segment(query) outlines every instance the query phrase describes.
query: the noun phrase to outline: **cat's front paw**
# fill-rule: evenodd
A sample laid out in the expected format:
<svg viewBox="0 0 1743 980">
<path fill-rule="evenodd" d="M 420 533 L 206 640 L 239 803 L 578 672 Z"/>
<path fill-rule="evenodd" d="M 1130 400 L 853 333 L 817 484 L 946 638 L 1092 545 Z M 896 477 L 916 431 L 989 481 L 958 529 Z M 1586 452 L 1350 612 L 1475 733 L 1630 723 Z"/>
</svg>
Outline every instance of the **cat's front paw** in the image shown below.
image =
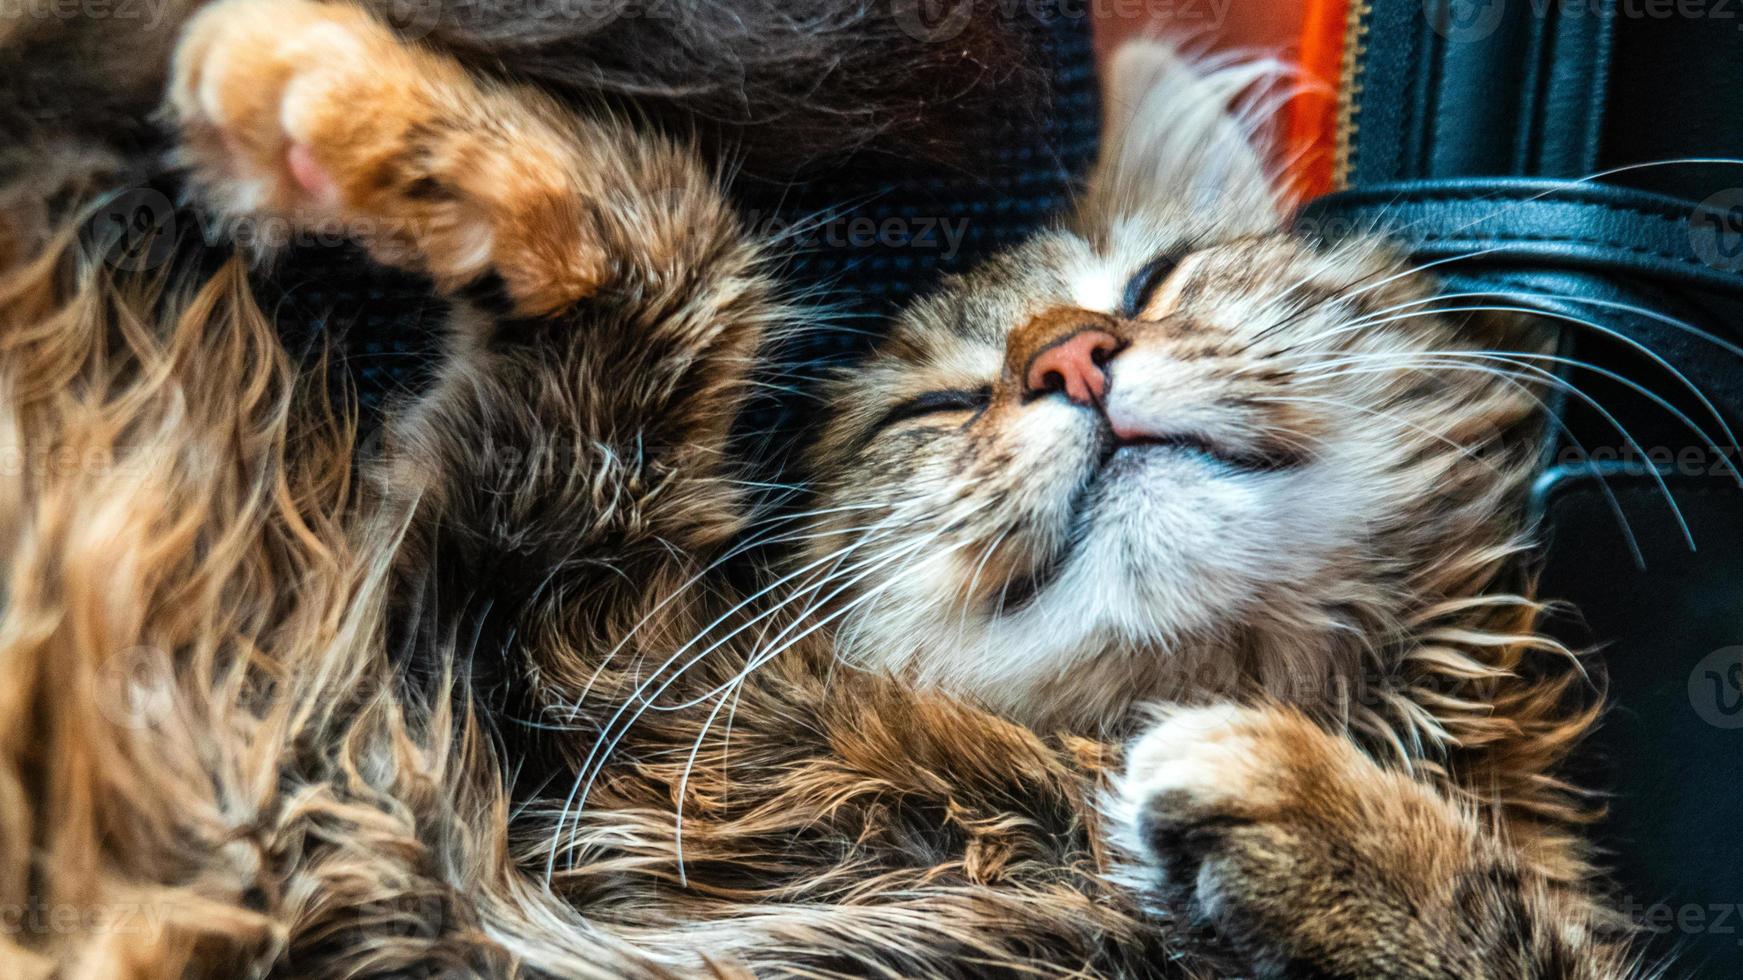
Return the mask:
<svg viewBox="0 0 1743 980">
<path fill-rule="evenodd" d="M 167 107 L 182 136 L 182 157 L 210 203 L 231 215 L 276 214 L 308 221 L 315 210 L 331 212 L 339 203 L 339 189 L 316 149 L 349 129 L 334 118 L 341 104 L 355 117 L 376 117 L 377 126 L 392 121 L 380 117 L 379 92 L 384 74 L 371 66 L 394 41 L 358 8 L 299 0 L 222 0 L 205 8 L 187 24 L 173 60 Z"/>
<path fill-rule="evenodd" d="M 577 173 L 588 172 L 582 150 L 592 148 L 543 96 L 476 79 L 450 57 L 406 43 L 362 8 L 345 3 L 307 0 L 218 0 L 189 21 L 176 50 L 167 102 L 180 136 L 180 155 L 203 202 L 225 219 L 258 218 L 248 242 L 270 248 L 313 228 L 362 243 L 379 262 L 428 274 L 446 291 L 461 288 L 492 272 L 500 276 L 522 313 L 545 314 L 594 293 L 611 266 L 587 220 L 598 192 L 578 186 Z"/>
<path fill-rule="evenodd" d="M 1222 705 L 1170 711 L 1132 746 L 1113 806 L 1125 844 L 1139 856 L 1138 875 L 1161 906 L 1193 916 L 1246 958 L 1258 976 L 1441 976 L 1464 959 L 1449 921 L 1434 921 L 1432 911 L 1447 907 L 1477 866 L 1473 824 L 1450 806 L 1405 777 L 1382 770 L 1345 739 L 1333 737 L 1293 710 Z"/>
</svg>

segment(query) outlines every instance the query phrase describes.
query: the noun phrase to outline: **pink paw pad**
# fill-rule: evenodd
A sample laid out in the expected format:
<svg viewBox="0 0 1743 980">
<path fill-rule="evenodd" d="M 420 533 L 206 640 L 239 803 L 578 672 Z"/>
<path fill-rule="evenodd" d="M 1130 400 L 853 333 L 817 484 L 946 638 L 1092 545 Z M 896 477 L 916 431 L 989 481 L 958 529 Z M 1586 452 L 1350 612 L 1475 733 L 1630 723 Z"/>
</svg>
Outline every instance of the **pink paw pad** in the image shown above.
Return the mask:
<svg viewBox="0 0 1743 980">
<path fill-rule="evenodd" d="M 315 159 L 309 145 L 302 143 L 292 143 L 286 155 L 286 162 L 291 175 L 299 187 L 319 203 L 326 205 L 337 203 L 339 195 L 337 186 L 326 169 Z"/>
</svg>

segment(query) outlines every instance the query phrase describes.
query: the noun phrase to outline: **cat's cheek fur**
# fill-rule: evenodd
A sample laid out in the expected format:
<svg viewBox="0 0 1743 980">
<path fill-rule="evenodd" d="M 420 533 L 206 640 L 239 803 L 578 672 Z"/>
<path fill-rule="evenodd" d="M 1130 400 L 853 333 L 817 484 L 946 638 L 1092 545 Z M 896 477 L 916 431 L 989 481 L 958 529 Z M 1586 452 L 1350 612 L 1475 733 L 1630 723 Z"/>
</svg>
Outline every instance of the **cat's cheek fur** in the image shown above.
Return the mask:
<svg viewBox="0 0 1743 980">
<path fill-rule="evenodd" d="M 902 487 L 902 493 L 848 504 L 871 511 L 851 510 L 854 523 L 874 522 L 876 529 L 866 535 L 879 543 L 864 550 L 875 557 L 864 563 L 863 587 L 852 590 L 836 640 L 844 659 L 859 666 L 904 674 L 927 686 L 964 692 L 979 688 L 976 663 L 1001 653 L 979 643 L 984 623 L 1016 598 L 1007 583 L 1028 571 L 1028 558 L 1068 547 L 1073 501 L 1059 488 L 1085 485 L 1094 468 L 1093 427 L 1078 412 L 1062 405 L 1021 412 L 1001 404 L 965 422 L 949 424 L 923 436 L 925 452 L 906 450 L 907 442 L 892 443 L 892 451 L 910 458 L 881 455 L 865 465 L 881 471 L 877 484 Z M 869 486 L 863 482 L 839 492 L 864 494 Z M 819 553 L 837 543 L 831 538 L 820 541 Z M 975 489 L 998 488 L 991 497 Z M 1015 529 L 1003 523 L 1015 514 Z"/>
</svg>

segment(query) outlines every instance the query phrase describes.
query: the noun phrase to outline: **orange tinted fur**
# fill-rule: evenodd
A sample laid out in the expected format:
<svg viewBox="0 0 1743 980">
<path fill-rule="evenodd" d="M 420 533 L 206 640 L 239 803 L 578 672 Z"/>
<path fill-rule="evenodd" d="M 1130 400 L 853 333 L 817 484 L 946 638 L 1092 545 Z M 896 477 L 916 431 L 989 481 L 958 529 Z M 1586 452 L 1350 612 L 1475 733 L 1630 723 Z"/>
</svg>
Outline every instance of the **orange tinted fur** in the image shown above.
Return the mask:
<svg viewBox="0 0 1743 980">
<path fill-rule="evenodd" d="M 1529 467 L 1503 449 L 1490 476 L 1448 456 L 1412 485 L 1470 489 L 1436 518 L 1470 546 L 1409 569 L 1410 601 L 1333 573 L 1285 585 L 1249 626 L 1167 660 L 1143 645 L 1101 653 L 1009 698 L 909 682 L 925 669 L 840 662 L 863 623 L 824 619 L 844 556 L 764 570 L 775 598 L 760 605 L 715 569 L 745 531 L 791 530 L 754 512 L 726 445 L 759 340 L 805 315 L 779 299 L 763 248 L 740 231 L 707 169 L 685 148 L 468 75 L 343 4 L 225 0 L 195 17 L 177 54 L 170 99 L 202 192 L 233 218 L 345 226 L 382 262 L 428 273 L 456 306 L 449 359 L 431 394 L 400 409 L 354 485 L 349 432 L 299 392 L 236 263 L 190 293 L 111 280 L 62 241 L 0 287 L 0 336 L 14 440 L 30 459 L 62 447 L 98 450 L 134 467 L 8 472 L 0 497 L 8 602 L 0 635 L 7 726 L 0 741 L 0 899 L 90 910 L 134 901 L 172 913 L 127 940 L 94 927 L 2 937 L 17 969 L 91 976 L 336 976 L 980 975 L 1069 972 L 1099 976 L 1624 976 L 1627 950 L 1608 939 L 1555 767 L 1594 716 L 1565 708 L 1566 678 L 1521 685 L 1515 669 L 1560 649 L 1533 634 L 1535 606 L 1494 592 L 1518 541 L 1504 502 Z M 1308 250 L 1283 237 L 1209 236 L 1146 317 L 1092 309 L 1029 277 L 1099 240 L 1147 182 L 1105 172 L 1078 215 L 1089 231 L 1040 237 L 907 314 L 888 346 L 836 389 L 817 470 L 824 500 L 888 515 L 926 497 L 913 471 L 929 467 L 958 504 L 983 491 L 1019 494 L 1031 450 L 1020 367 L 1064 330 L 1091 319 L 1146 351 L 1169 344 L 1254 398 L 1272 390 L 1226 362 L 1238 345 L 1208 297 L 1262 293 L 1268 268 L 1292 270 Z M 1039 570 L 1021 535 L 980 537 L 1000 510 L 936 507 L 877 546 L 918 548 L 935 529 L 948 562 L 930 612 L 1003 611 L 1004 589 Z M 126 730 L 68 688 L 100 684 L 116 650 L 137 650 L 174 679 L 161 712 Z M 988 407 L 928 421 L 933 441 L 873 432 L 875 415 L 928 386 L 989 383 Z M 1301 403 L 1249 407 L 1250 432 L 1309 458 L 1336 431 Z M 1530 428 L 1530 399 L 1473 385 L 1445 395 L 1478 438 Z M 1381 703 L 1294 704 L 1271 689 L 1290 679 L 1360 680 L 1370 668 L 1385 675 Z M 1345 648 L 1306 642 L 1327 625 L 1307 614 L 1316 586 L 1340 593 L 1370 633 Z M 470 676 L 504 655 L 527 704 L 492 728 Z M 574 784 L 516 796 L 502 745 L 548 752 Z M 389 637 L 404 637 L 432 680 L 389 664 Z M 856 521 L 812 516 L 798 528 L 827 543 Z M 1434 686 L 1450 674 L 1472 681 L 1469 699 L 1447 705 Z M 1134 701 L 1220 702 L 1143 719 Z M 492 319 L 493 278 L 518 322 Z M 994 327 L 963 337 L 963 307 Z M 1423 287 L 1410 281 L 1381 295 L 1407 302 Z M 1378 252 L 1345 257 L 1393 270 Z"/>
</svg>

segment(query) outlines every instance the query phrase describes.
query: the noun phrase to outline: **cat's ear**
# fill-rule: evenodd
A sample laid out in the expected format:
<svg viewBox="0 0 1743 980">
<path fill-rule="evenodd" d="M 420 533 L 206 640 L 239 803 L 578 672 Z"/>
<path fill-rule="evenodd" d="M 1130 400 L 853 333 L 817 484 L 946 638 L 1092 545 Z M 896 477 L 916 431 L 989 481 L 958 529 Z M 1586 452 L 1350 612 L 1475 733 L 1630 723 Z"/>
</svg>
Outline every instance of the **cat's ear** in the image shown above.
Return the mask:
<svg viewBox="0 0 1743 980">
<path fill-rule="evenodd" d="M 1283 70 L 1277 62 L 1252 60 L 1192 62 L 1167 43 L 1148 40 L 1126 43 L 1106 64 L 1102 148 L 1082 206 L 1085 218 L 1107 222 L 1148 213 L 1215 210 L 1219 224 L 1250 232 L 1274 231 L 1284 219 L 1279 182 L 1260 145 L 1259 134 L 1277 101 L 1264 95 L 1276 89 Z"/>
</svg>

